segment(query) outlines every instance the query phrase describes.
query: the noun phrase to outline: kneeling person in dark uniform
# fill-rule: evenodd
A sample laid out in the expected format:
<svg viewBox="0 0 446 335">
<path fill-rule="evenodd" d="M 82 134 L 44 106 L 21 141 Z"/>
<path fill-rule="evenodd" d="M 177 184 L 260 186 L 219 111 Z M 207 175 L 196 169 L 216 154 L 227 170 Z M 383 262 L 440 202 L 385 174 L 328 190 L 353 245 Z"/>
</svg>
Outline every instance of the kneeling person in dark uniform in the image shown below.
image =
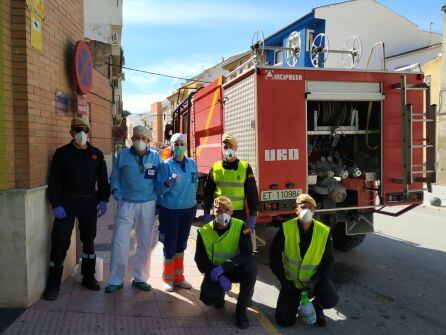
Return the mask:
<svg viewBox="0 0 446 335">
<path fill-rule="evenodd" d="M 80 118 L 72 119 L 70 135 L 74 138 L 69 144 L 57 149 L 53 157 L 49 176 L 48 191 L 49 200 L 52 206 L 55 217 L 52 230 L 48 281 L 43 297 L 47 300 L 56 300 L 59 292 L 63 270 L 64 261 L 70 245 L 72 231 L 74 226 L 75 219 L 78 219 L 80 235 L 83 247 L 81 272 L 83 276 L 82 285 L 91 290 L 99 290 L 100 286 L 94 277 L 96 258 L 94 247 L 97 218 L 105 214 L 110 193 L 106 163 L 102 152 L 88 143 L 87 136 L 90 129 L 89 123 L 85 120 Z"/>
<path fill-rule="evenodd" d="M 242 329 L 248 328 L 249 324 L 246 309 L 250 306 L 255 284 L 257 271 L 252 255 L 252 248 L 250 230 L 249 226 L 242 221 L 231 217 L 233 212 L 231 200 L 224 196 L 219 196 L 213 201 L 215 220 L 206 223 L 198 232 L 195 260 L 199 269 L 205 276 L 201 288 L 200 298 L 207 306 L 213 306 L 218 309 L 224 306 L 225 293 L 231 289 L 233 282 L 240 283 L 240 291 L 236 308 L 236 326 Z"/>
<path fill-rule="evenodd" d="M 329 228 L 320 222 L 313 219 L 316 206 L 315 200 L 309 195 L 302 194 L 296 199 L 297 205 L 296 211 L 299 216 L 283 223 L 272 244 L 270 252 L 270 267 L 281 283 L 281 287 L 275 314 L 277 322 L 282 327 L 292 326 L 295 322 L 300 302 L 301 292 L 306 289 L 309 297 L 315 297 L 313 302 L 315 309 L 318 325 L 324 327 L 327 321 L 322 309 L 333 308 L 339 299 L 335 288 L 328 276 L 334 265 L 334 252 Z"/>
</svg>

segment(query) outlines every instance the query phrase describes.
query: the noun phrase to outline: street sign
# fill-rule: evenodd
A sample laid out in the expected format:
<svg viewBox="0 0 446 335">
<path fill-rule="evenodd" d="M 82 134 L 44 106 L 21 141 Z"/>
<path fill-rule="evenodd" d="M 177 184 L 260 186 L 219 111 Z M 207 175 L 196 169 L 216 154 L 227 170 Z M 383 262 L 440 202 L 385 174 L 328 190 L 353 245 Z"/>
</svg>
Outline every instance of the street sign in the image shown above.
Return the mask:
<svg viewBox="0 0 446 335">
<path fill-rule="evenodd" d="M 59 91 L 60 92 L 56 92 L 55 98 L 56 114 L 60 115 L 65 116 L 68 114 L 69 106 L 69 98 L 67 94 Z"/>
<path fill-rule="evenodd" d="M 77 87 L 78 92 L 83 95 L 90 93 L 92 85 L 93 77 L 93 72 L 92 59 L 88 45 L 83 41 L 79 40 L 76 44 L 74 51 L 74 69 L 75 79 Z"/>
</svg>

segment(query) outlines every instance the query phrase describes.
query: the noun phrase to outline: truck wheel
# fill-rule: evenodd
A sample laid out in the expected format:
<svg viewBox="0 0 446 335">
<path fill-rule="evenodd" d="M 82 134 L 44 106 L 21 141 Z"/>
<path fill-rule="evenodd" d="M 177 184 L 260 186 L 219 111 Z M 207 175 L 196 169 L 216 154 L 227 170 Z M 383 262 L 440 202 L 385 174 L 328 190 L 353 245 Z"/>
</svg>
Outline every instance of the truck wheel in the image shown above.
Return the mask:
<svg viewBox="0 0 446 335">
<path fill-rule="evenodd" d="M 333 229 L 331 234 L 333 239 L 334 248 L 341 251 L 346 252 L 358 246 L 363 242 L 366 237 L 366 234 L 350 235 L 346 235 L 345 230 L 345 223 L 340 223 Z"/>
</svg>

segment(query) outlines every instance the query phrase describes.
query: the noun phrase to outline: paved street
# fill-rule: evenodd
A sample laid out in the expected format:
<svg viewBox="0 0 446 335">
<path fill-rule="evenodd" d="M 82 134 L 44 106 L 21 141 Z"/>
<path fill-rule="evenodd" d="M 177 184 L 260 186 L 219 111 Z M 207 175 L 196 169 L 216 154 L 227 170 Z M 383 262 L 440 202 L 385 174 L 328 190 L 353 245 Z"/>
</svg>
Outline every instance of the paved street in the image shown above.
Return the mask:
<svg viewBox="0 0 446 335">
<path fill-rule="evenodd" d="M 293 328 L 283 329 L 275 325 L 274 310 L 278 293 L 276 280 L 268 267 L 268 247 L 261 247 L 255 256 L 259 267 L 258 278 L 254 298 L 255 305 L 262 313 L 251 312 L 252 327 L 248 333 L 256 334 L 265 333 L 300 334 L 307 332 L 314 334 L 445 334 L 446 296 L 446 245 L 444 237 L 446 233 L 445 211 L 428 207 L 416 209 L 398 218 L 387 217 L 380 215 L 376 217 L 376 234 L 368 236 L 361 246 L 348 253 L 336 252 L 336 267 L 332 277 L 340 296 L 339 306 L 326 312 L 330 319 L 328 327 L 324 329 L 303 325 L 299 320 Z M 156 290 L 148 295 L 128 288 L 131 274 L 126 277 L 126 288 L 114 296 L 106 295 L 103 290 L 99 292 L 88 292 L 71 279 L 64 283 L 60 300 L 56 302 L 38 302 L 29 309 L 8 329 L 7 334 L 66 334 L 102 333 L 107 334 L 134 333 L 143 334 L 150 333 L 183 334 L 190 332 L 207 334 L 240 333 L 233 325 L 232 317 L 237 290 L 236 286 L 228 299 L 228 305 L 222 315 L 202 305 L 198 299 L 201 277 L 193 263 L 194 241 L 196 230 L 195 226 L 191 234 L 186 263 L 186 273 L 194 285 L 194 289 L 168 294 L 161 292 L 161 245 L 155 241 L 152 259 L 152 278 L 150 282 Z M 111 231 L 112 213 L 108 213 L 99 227 L 98 238 L 99 255 L 108 263 Z M 270 240 L 275 234 L 275 228 L 259 229 L 258 233 Z M 108 276 L 108 264 L 104 267 L 106 279 Z M 133 257 L 135 244 L 131 244 L 131 253 Z"/>
<path fill-rule="evenodd" d="M 361 246 L 348 253 L 336 252 L 336 267 L 333 275 L 333 279 L 339 291 L 340 299 L 338 307 L 327 312 L 331 320 L 326 329 L 305 326 L 299 322 L 291 329 L 277 328 L 284 334 L 301 334 L 303 330 L 316 334 L 419 334 L 446 334 L 446 238 L 446 211 L 430 208 L 418 208 L 398 218 L 394 218 L 381 215 L 376 216 L 376 234 L 368 236 Z M 266 250 L 262 248 L 260 253 L 256 255 L 259 264 L 259 272 L 255 295 L 255 299 L 267 317 L 274 323 L 274 308 L 278 293 L 276 282 L 267 265 L 268 260 Z"/>
</svg>

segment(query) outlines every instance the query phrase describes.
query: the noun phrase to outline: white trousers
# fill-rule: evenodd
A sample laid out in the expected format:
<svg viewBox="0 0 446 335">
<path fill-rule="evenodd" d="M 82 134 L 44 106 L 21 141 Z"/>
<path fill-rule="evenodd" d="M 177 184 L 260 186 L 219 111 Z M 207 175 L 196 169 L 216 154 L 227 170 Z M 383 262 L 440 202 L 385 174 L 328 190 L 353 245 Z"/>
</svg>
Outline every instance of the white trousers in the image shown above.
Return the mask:
<svg viewBox="0 0 446 335">
<path fill-rule="evenodd" d="M 112 251 L 110 263 L 110 275 L 108 284 L 113 285 L 118 285 L 123 284 L 127 268 L 130 242 L 130 235 L 132 227 L 135 227 L 137 244 L 134 266 L 134 280 L 138 282 L 145 282 L 149 279 L 150 271 L 151 248 L 156 210 L 156 201 L 152 201 L 144 203 L 132 203 L 120 201 L 119 202 L 115 220 Z"/>
</svg>

